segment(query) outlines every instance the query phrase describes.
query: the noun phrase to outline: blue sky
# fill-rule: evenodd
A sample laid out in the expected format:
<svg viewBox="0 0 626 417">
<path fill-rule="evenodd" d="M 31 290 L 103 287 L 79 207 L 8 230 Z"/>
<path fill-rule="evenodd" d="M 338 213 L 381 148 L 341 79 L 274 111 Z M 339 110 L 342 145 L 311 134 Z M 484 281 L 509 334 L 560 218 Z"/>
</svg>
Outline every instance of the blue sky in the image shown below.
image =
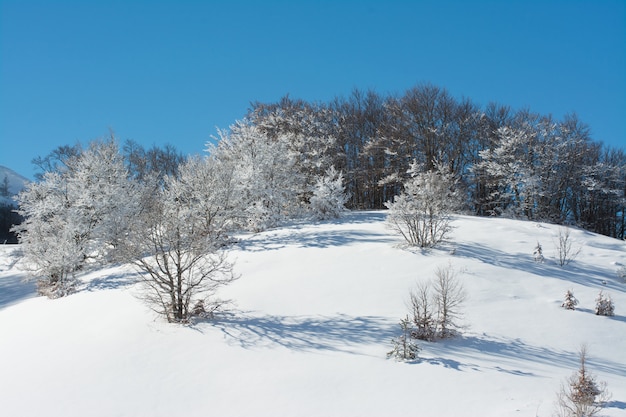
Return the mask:
<svg viewBox="0 0 626 417">
<path fill-rule="evenodd" d="M 328 101 L 337 96 L 348 96 L 353 89 L 372 89 L 382 94 L 399 94 L 422 82 L 446 88 L 455 98 L 469 97 L 482 107 L 491 101 L 558 117 L 575 111 L 581 120 L 590 125 L 594 139 L 615 147 L 626 147 L 626 4 L 623 0 L 561 1 L 202 1 L 87 1 L 56 1 L 0 0 L 0 163 L 30 178 L 34 173 L 32 158 L 45 155 L 58 146 L 105 137 L 112 128 L 121 142 L 130 138 L 148 147 L 170 143 L 186 154 L 201 153 L 217 127 L 225 128 L 245 115 L 251 101 L 272 102 L 287 94 L 310 101 Z"/>
</svg>

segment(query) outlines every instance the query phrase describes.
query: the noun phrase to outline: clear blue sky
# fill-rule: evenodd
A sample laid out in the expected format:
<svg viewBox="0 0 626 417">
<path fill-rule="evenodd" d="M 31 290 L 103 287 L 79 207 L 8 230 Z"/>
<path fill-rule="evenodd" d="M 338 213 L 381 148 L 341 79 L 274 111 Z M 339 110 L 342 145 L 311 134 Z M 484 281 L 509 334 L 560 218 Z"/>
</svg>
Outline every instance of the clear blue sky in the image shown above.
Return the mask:
<svg viewBox="0 0 626 417">
<path fill-rule="evenodd" d="M 120 142 L 130 138 L 146 146 L 172 144 L 186 154 L 201 153 L 217 126 L 224 129 L 245 114 L 251 101 L 273 102 L 286 94 L 311 101 L 327 101 L 337 96 L 348 96 L 354 88 L 375 90 L 382 94 L 401 93 L 421 82 L 444 87 L 456 98 L 469 97 L 481 107 L 492 101 L 559 117 L 574 111 L 592 130 L 594 139 L 616 147 L 626 147 L 626 4 L 625 0 L 555 1 L 296 1 L 132 1 L 52 1 L 0 0 L 0 164 L 32 178 L 32 158 L 45 155 L 58 146 L 102 138 L 113 128 Z"/>
</svg>

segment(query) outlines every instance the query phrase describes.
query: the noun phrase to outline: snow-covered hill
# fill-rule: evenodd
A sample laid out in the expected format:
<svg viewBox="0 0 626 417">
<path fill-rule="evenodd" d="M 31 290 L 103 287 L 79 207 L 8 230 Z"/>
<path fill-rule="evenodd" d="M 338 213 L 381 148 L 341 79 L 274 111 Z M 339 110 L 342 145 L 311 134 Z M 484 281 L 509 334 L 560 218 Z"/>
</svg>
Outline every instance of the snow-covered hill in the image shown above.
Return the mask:
<svg viewBox="0 0 626 417">
<path fill-rule="evenodd" d="M 626 284 L 615 272 L 626 263 L 626 243 L 580 230 L 571 230 L 575 245 L 583 247 L 578 257 L 563 269 L 554 262 L 557 226 L 503 219 L 457 217 L 450 245 L 435 250 L 411 252 L 398 247 L 399 240 L 384 226 L 384 212 L 354 212 L 340 221 L 297 225 L 246 236 L 231 254 L 241 278 L 219 294 L 237 302 L 215 321 L 186 326 L 166 324 L 139 301 L 131 268 L 120 266 L 84 275 L 82 291 L 57 301 L 33 296 L 34 287 L 21 283 L 17 248 L 0 247 L 0 402 L 3 415 L 24 416 L 388 416 L 550 416 L 560 383 L 577 369 L 577 351 L 583 342 L 589 347 L 588 367 L 614 394 L 604 413 L 609 416 L 626 416 Z M 385 358 L 399 329 L 398 322 L 407 312 L 408 291 L 421 281 L 432 277 L 435 267 L 452 264 L 467 291 L 463 337 L 452 340 L 421 344 L 420 359 L 412 364 Z M 601 289 L 615 300 L 616 315 L 611 318 L 594 315 L 595 298 Z M 573 312 L 560 307 L 567 289 L 573 290 L 581 305 Z M 546 263 L 534 263 L 531 254 L 538 241 L 543 245 Z"/>
<path fill-rule="evenodd" d="M 30 181 L 25 177 L 6 167 L 0 165 L 0 189 L 4 189 L 6 177 L 7 193 L 9 195 L 1 195 L 4 193 L 0 193 L 0 203 L 3 204 L 15 205 L 13 197 L 23 190 Z"/>
</svg>

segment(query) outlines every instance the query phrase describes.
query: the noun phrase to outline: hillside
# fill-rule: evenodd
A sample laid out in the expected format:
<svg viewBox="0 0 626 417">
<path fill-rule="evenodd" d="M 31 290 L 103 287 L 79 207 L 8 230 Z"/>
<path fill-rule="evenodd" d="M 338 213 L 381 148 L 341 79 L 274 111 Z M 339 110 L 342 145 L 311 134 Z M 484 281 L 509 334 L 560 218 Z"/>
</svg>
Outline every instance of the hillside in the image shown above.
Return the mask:
<svg viewBox="0 0 626 417">
<path fill-rule="evenodd" d="M 24 189 L 29 180 L 23 176 L 8 168 L 0 165 L 0 189 L 6 191 L 6 196 L 4 192 L 0 193 L 0 204 L 6 204 L 15 205 L 13 198 L 17 194 Z M 5 179 L 6 177 L 6 190 L 4 190 Z"/>
<path fill-rule="evenodd" d="M 84 274 L 80 292 L 57 301 L 34 296 L 33 284 L 22 284 L 18 247 L 0 246 L 0 400 L 3 415 L 17 416 L 307 416 L 552 416 L 554 398 L 562 381 L 577 369 L 577 351 L 582 343 L 589 345 L 589 369 L 614 393 L 605 415 L 626 417 L 626 282 L 615 273 L 626 261 L 626 243 L 577 229 L 572 230 L 574 245 L 583 247 L 577 258 L 563 269 L 554 262 L 554 240 L 559 227 L 531 222 L 458 216 L 449 245 L 429 251 L 409 251 L 398 247 L 399 240 L 384 226 L 385 212 L 353 212 L 338 221 L 294 225 L 244 237 L 231 253 L 240 278 L 218 295 L 235 303 L 214 321 L 185 326 L 167 324 L 139 301 L 132 268 L 120 266 Z M 463 335 L 459 339 L 421 344 L 420 359 L 412 364 L 385 358 L 399 329 L 398 322 L 407 312 L 408 293 L 418 282 L 431 278 L 436 267 L 452 264 L 467 292 Z M 613 318 L 594 315 L 595 299 L 601 289 L 612 296 L 617 310 Z M 560 308 L 564 293 L 570 288 L 581 303 L 574 312 Z M 543 245 L 546 263 L 534 263 L 531 252 L 538 241 Z"/>
</svg>

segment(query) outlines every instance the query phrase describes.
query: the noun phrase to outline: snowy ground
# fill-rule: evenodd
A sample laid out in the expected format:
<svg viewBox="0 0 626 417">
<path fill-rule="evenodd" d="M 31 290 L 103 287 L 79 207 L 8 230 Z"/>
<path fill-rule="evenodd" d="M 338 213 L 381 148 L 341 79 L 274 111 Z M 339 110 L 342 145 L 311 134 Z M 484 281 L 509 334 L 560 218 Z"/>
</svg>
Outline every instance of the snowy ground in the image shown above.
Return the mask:
<svg viewBox="0 0 626 417">
<path fill-rule="evenodd" d="M 2 415 L 11 416 L 391 416 L 552 416 L 555 394 L 563 380 L 577 369 L 577 349 L 586 342 L 589 349 L 589 367 L 599 380 L 606 381 L 613 396 L 605 415 L 626 417 L 626 283 L 615 273 L 626 261 L 626 243 L 574 229 L 571 236 L 582 250 L 577 259 L 563 269 L 554 262 L 556 226 L 511 220 L 458 217 L 450 245 L 426 252 L 399 249 L 398 240 L 385 226 L 383 212 L 358 212 L 336 222 L 296 225 L 245 237 L 232 253 L 240 279 L 219 294 L 236 302 L 230 310 L 213 322 L 182 326 L 164 323 L 136 298 L 132 269 L 122 266 L 83 275 L 84 287 L 76 294 L 56 301 L 34 296 L 34 285 L 23 283 L 15 246 L 0 246 L 0 405 Z M 463 337 L 453 340 L 423 344 L 419 362 L 401 363 L 385 357 L 407 308 L 408 291 L 419 281 L 431 278 L 436 267 L 452 264 L 468 293 Z M 616 305 L 616 317 L 598 317 L 592 312 L 600 289 L 611 295 Z M 581 304 L 575 312 L 560 308 L 566 290 L 571 288 Z M 538 240 L 543 246 L 546 263 L 533 263 L 532 252 Z"/>
</svg>

